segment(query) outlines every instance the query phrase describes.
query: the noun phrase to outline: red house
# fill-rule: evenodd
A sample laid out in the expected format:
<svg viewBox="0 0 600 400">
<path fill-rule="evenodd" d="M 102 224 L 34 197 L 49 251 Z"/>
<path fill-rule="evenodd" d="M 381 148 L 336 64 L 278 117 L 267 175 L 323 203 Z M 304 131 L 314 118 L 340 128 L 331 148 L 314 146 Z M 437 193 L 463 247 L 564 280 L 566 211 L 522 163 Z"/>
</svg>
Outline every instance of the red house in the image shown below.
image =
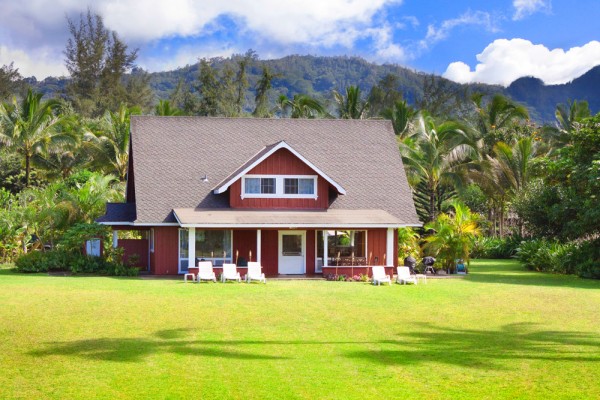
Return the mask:
<svg viewBox="0 0 600 400">
<path fill-rule="evenodd" d="M 383 120 L 284 119 L 132 116 L 131 135 L 126 196 L 126 203 L 108 203 L 105 214 L 97 221 L 113 227 L 113 246 L 124 246 L 126 254 L 136 253 L 143 268 L 154 274 L 182 274 L 201 260 L 212 260 L 217 269 L 224 262 L 236 262 L 242 271 L 247 261 L 260 261 L 266 275 L 339 273 L 366 272 L 371 265 L 385 265 L 390 269 L 397 264 L 397 227 L 420 226 L 391 123 Z M 119 239 L 119 230 L 140 230 L 142 239 Z"/>
</svg>

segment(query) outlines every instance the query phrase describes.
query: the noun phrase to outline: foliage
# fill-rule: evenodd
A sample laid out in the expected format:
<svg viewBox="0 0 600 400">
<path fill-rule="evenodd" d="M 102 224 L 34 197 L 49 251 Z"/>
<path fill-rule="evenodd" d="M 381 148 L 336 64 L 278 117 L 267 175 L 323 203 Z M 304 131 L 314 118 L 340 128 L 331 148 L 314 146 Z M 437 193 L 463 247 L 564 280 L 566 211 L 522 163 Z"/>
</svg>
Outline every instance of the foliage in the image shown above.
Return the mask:
<svg viewBox="0 0 600 400">
<path fill-rule="evenodd" d="M 93 158 L 95 164 L 99 169 L 103 170 L 107 173 L 116 175 L 121 182 L 125 181 L 127 174 L 129 156 L 130 124 L 130 119 L 131 115 L 139 114 L 139 108 L 128 108 L 122 103 L 117 112 L 107 110 L 99 124 L 92 125 L 88 126 L 88 130 L 84 135 L 84 145 Z"/>
<path fill-rule="evenodd" d="M 405 257 L 411 256 L 417 259 L 420 257 L 421 253 L 419 241 L 421 236 L 410 227 L 398 228 L 398 259 L 403 261 Z"/>
<path fill-rule="evenodd" d="M 569 145 L 557 150 L 555 156 L 544 161 L 543 169 L 546 175 L 542 180 L 532 183 L 521 197 L 515 202 L 515 208 L 524 222 L 526 229 L 532 233 L 547 237 L 555 237 L 563 239 L 575 239 L 588 236 L 593 236 L 600 233 L 600 203 L 597 198 L 600 191 L 600 113 L 594 117 L 583 120 L 570 135 Z"/>
<path fill-rule="evenodd" d="M 123 75 L 132 68 L 137 57 L 137 49 L 129 52 L 126 44 L 120 40 L 116 32 L 106 29 L 101 16 L 93 13 L 89 8 L 86 14 L 81 14 L 78 22 L 67 18 L 68 27 L 71 36 L 67 42 L 65 52 L 66 66 L 71 78 L 67 91 L 77 111 L 86 116 L 99 116 L 107 110 L 114 111 L 127 99 L 127 92 L 123 82 Z"/>
<path fill-rule="evenodd" d="M 67 117 L 59 112 L 63 105 L 59 100 L 42 101 L 43 94 L 28 90 L 27 94 L 20 103 L 14 98 L 12 104 L 0 104 L 0 143 L 14 150 L 22 156 L 25 164 L 25 186 L 28 187 L 30 183 L 31 159 L 36 154 L 50 152 L 61 146 L 74 144 L 76 140 L 71 131 L 60 129 L 62 125 L 67 123 Z"/>
<path fill-rule="evenodd" d="M 523 241 L 517 251 L 516 257 L 521 261 L 526 268 L 537 271 L 549 272 L 565 274 L 575 274 L 585 278 L 591 278 L 600 279 L 600 239 L 587 240 L 578 242 L 570 242 L 562 243 L 555 240 L 541 239 L 534 239 L 536 240 Z"/>
<path fill-rule="evenodd" d="M 102 274 L 118 276 L 136 276 L 139 269 L 126 266 L 121 263 L 107 260 L 107 259 L 100 257 L 87 256 L 80 253 L 63 250 L 53 250 L 46 252 L 34 251 L 30 253 L 23 255 L 15 261 L 15 265 L 18 272 L 33 273 L 63 271 L 67 271 L 74 274 L 81 273 L 87 273 Z"/>
<path fill-rule="evenodd" d="M 459 170 L 461 165 L 466 161 L 470 151 L 468 138 L 462 126 L 458 123 L 451 121 L 439 123 L 432 117 L 426 114 L 421 114 L 418 120 L 416 131 L 405 141 L 401 143 L 400 148 L 404 164 L 407 168 L 410 182 L 414 190 L 423 194 L 422 190 L 415 190 L 419 184 L 423 185 L 427 198 L 425 207 L 425 222 L 434 220 L 441 209 L 440 197 L 445 185 L 461 185 L 462 177 Z"/>
<path fill-rule="evenodd" d="M 340 119 L 362 119 L 366 117 L 366 112 L 369 106 L 369 103 L 361 99 L 361 92 L 359 87 L 355 86 L 350 86 L 346 88 L 346 95 L 344 96 L 335 90 L 333 93 L 336 104 L 338 114 Z"/>
<path fill-rule="evenodd" d="M 476 238 L 471 255 L 473 258 L 494 259 L 508 259 L 515 256 L 518 248 L 523 240 L 522 236 L 516 235 L 509 235 L 511 236 L 499 237 L 483 237 L 483 236 Z"/>
<path fill-rule="evenodd" d="M 14 63 L 12 62 L 7 65 L 2 65 L 0 68 L 0 101 L 7 99 L 17 91 L 18 87 L 18 81 L 22 78 L 18 71 L 18 68 L 14 68 Z"/>
<path fill-rule="evenodd" d="M 469 265 L 470 259 L 470 253 L 476 238 L 481 235 L 480 231 L 477 224 L 479 218 L 477 214 L 472 214 L 468 208 L 458 201 L 455 200 L 449 203 L 454 210 L 452 214 L 441 213 L 436 220 L 425 225 L 425 230 L 433 230 L 433 233 L 425 238 L 425 244 L 424 249 L 429 253 L 434 254 L 437 259 L 442 263 L 443 268 L 451 271 L 454 270 L 456 259 L 464 259 Z"/>
<path fill-rule="evenodd" d="M 69 228 L 60 239 L 58 244 L 59 248 L 63 249 L 69 252 L 81 253 L 86 241 L 91 239 L 100 238 L 103 243 L 109 243 L 110 228 L 107 226 L 94 223 L 78 223 Z"/>
</svg>

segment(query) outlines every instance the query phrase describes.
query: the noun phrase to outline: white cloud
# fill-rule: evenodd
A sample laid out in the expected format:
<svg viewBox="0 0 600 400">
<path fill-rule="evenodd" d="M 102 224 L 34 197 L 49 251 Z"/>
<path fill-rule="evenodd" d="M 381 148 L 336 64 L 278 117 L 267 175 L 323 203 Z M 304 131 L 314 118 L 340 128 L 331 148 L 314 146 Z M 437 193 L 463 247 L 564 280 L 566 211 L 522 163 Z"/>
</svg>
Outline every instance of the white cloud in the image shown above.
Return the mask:
<svg viewBox="0 0 600 400">
<path fill-rule="evenodd" d="M 460 62 L 452 62 L 442 76 L 461 83 L 474 82 L 482 82 L 507 86 L 518 78 L 526 76 L 533 76 L 543 80 L 547 84 L 559 84 L 568 82 L 581 75 L 600 63 L 600 41 L 592 41 L 580 47 L 573 47 L 566 51 L 559 48 L 551 50 L 543 45 L 533 43 L 523 39 L 498 39 L 486 47 L 482 53 L 477 55 L 478 63 L 473 71 L 467 64 Z"/>
<path fill-rule="evenodd" d="M 428 26 L 426 37 L 420 42 L 421 48 L 428 48 L 429 46 L 445 39 L 450 35 L 451 31 L 458 27 L 466 25 L 474 25 L 483 26 L 486 31 L 493 32 L 499 31 L 490 13 L 480 11 L 468 11 L 457 18 L 445 20 L 437 27 L 432 24 Z"/>
<path fill-rule="evenodd" d="M 520 20 L 528 16 L 541 11 L 545 12 L 549 12 L 551 9 L 551 0 L 513 0 L 513 5 L 515 12 L 513 16 L 513 20 Z"/>
<path fill-rule="evenodd" d="M 62 59 L 57 57 L 56 52 L 48 48 L 43 48 L 37 49 L 33 52 L 28 52 L 18 49 L 12 49 L 2 45 L 0 48 L 0 65 L 7 65 L 14 61 L 14 67 L 18 69 L 20 74 L 25 77 L 36 76 L 36 77 L 57 76 L 66 76 L 67 72 Z M 58 57 L 63 56 L 59 52 Z"/>
<path fill-rule="evenodd" d="M 136 0 L 106 0 L 95 4 L 98 12 L 104 16 L 107 25 L 129 39 L 147 41 L 170 36 L 192 36 L 202 34 L 208 25 L 219 17 L 228 16 L 241 24 L 240 28 L 249 30 L 252 34 L 268 37 L 279 43 L 305 43 L 309 41 L 326 44 L 330 43 L 342 32 L 358 34 L 353 28 L 359 28 L 370 25 L 375 14 L 388 4 L 400 2 L 396 0 L 264 0 L 258 3 L 254 0 L 207 0 L 203 1 L 173 0 L 166 2 L 162 0 L 150 0 L 145 2 L 142 8 Z"/>
<path fill-rule="evenodd" d="M 299 47 L 307 50 L 323 48 L 353 48 L 357 40 L 369 40 L 374 42 L 374 54 L 383 51 L 398 62 L 403 53 L 402 47 L 395 43 L 389 27 L 381 23 L 381 17 L 388 6 L 401 4 L 403 0 L 272 0 L 205 0 L 201 1 L 185 0 L 146 0 L 143 4 L 138 0 L 31 0 L 19 3 L 0 0 L 0 43 L 13 49 L 25 49 L 29 53 L 43 44 L 54 49 L 59 59 L 69 34 L 66 28 L 65 15 L 75 19 L 89 6 L 92 12 L 102 15 L 107 28 L 114 30 L 132 47 L 152 45 L 169 38 L 191 38 L 203 41 L 207 37 L 235 37 L 241 35 L 252 44 L 270 43 L 271 47 L 294 50 Z M 177 52 L 176 59 L 191 61 L 192 48 L 184 48 Z M 193 59 L 221 52 L 209 46 L 194 55 Z M 140 53 L 140 64 L 159 65 L 160 60 L 144 59 Z M 235 42 L 222 45 L 224 49 L 235 47 Z M 23 70 L 29 67 L 22 66 L 15 58 L 15 65 Z M 163 65 L 172 64 L 172 60 L 163 60 Z M 54 73 L 55 67 L 40 76 Z"/>
</svg>

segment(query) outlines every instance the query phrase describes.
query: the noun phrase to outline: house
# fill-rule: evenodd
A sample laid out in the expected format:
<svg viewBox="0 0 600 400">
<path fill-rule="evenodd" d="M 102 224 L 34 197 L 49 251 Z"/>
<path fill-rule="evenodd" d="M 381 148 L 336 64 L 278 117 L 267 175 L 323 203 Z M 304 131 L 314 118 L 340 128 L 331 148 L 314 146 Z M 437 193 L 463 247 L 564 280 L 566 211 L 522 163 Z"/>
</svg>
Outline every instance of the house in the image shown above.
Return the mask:
<svg viewBox="0 0 600 400">
<path fill-rule="evenodd" d="M 225 262 L 235 262 L 242 270 L 247 261 L 260 261 L 266 275 L 366 272 L 369 265 L 386 265 L 389 273 L 397 263 L 397 227 L 420 226 L 391 123 L 383 120 L 333 120 L 132 116 L 129 165 L 125 203 L 109 203 L 98 222 L 113 227 L 113 246 L 124 246 L 126 254 L 137 254 L 142 266 L 152 274 L 183 274 L 199 260 L 211 260 L 217 268 Z M 125 239 L 119 231 L 139 231 L 138 239 Z"/>
</svg>

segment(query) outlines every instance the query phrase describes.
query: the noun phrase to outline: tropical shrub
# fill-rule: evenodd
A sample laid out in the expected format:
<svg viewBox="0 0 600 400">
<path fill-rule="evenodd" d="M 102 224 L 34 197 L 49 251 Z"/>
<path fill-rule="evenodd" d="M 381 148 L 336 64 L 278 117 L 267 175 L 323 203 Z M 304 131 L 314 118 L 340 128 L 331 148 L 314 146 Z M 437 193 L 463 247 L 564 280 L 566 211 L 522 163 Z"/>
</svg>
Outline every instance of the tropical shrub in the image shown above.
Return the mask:
<svg viewBox="0 0 600 400">
<path fill-rule="evenodd" d="M 138 269 L 105 258 L 99 257 L 87 256 L 80 253 L 58 249 L 46 252 L 38 251 L 33 251 L 23 255 L 14 262 L 17 272 L 32 273 L 62 271 L 67 271 L 74 274 L 81 273 L 89 273 L 119 276 L 135 276 L 139 273 Z"/>
<path fill-rule="evenodd" d="M 454 271 L 456 260 L 463 259 L 469 264 L 470 260 L 470 253 L 476 238 L 481 235 L 477 223 L 479 216 L 473 213 L 463 204 L 459 201 L 455 200 L 449 203 L 454 210 L 452 214 L 441 213 L 434 222 L 426 224 L 424 229 L 433 230 L 433 233 L 425 239 L 425 243 L 424 250 L 435 256 L 442 266 L 443 269 Z"/>
<path fill-rule="evenodd" d="M 520 246 L 517 250 L 516 256 L 523 264 L 527 269 L 538 271 L 550 272 L 567 274 L 575 272 L 574 266 L 572 262 L 572 254 L 576 244 L 570 243 L 563 244 L 559 242 L 543 239 L 536 239 L 522 242 Z"/>
<path fill-rule="evenodd" d="M 475 240 L 471 255 L 474 258 L 503 259 L 508 259 L 514 257 L 518 248 L 523 240 L 522 236 L 516 235 L 510 235 L 512 236 L 500 237 L 479 237 Z"/>
<path fill-rule="evenodd" d="M 410 227 L 398 228 L 398 257 L 400 261 L 409 256 L 412 256 L 417 259 L 420 258 L 421 253 L 420 244 L 419 246 L 420 235 L 411 228 Z"/>
</svg>

